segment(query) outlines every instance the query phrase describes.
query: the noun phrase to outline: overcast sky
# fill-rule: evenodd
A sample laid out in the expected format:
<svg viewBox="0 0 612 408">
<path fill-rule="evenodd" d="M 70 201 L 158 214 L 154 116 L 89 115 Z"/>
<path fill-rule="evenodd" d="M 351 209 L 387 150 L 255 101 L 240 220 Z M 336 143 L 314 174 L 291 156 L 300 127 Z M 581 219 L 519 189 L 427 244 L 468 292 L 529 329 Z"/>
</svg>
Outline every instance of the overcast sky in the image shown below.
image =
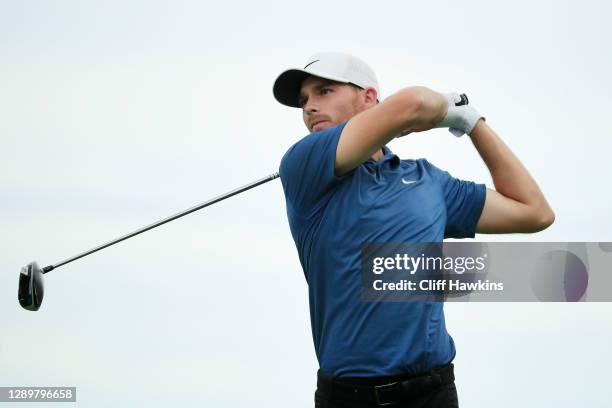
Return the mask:
<svg viewBox="0 0 612 408">
<path fill-rule="evenodd" d="M 182 406 L 283 407 L 312 407 L 317 365 L 310 329 L 307 288 L 288 226 L 281 183 L 274 181 L 46 274 L 46 300 L 38 313 L 21 310 L 16 297 L 19 268 L 34 259 L 44 267 L 275 171 L 285 150 L 306 134 L 300 111 L 282 106 L 272 96 L 272 82 L 285 68 L 302 66 L 311 54 L 321 51 L 345 51 L 365 59 L 378 74 L 383 99 L 405 86 L 424 85 L 441 92 L 463 91 L 534 177 L 557 215 L 553 226 L 539 234 L 477 235 L 479 241 L 612 241 L 612 195 L 609 190 L 611 135 L 609 123 L 611 100 L 610 3 L 601 1 L 432 2 L 308 2 L 86 1 L 0 1 L 0 266 L 0 386 L 77 386 L 78 407 L 167 407 L 171 400 Z M 612 403 L 607 382 L 612 332 L 610 303 L 454 303 L 445 305 L 448 330 L 457 344 L 456 379 L 461 406 L 609 407 Z M 457 177 L 493 185 L 489 173 L 467 137 L 458 139 L 440 128 L 394 141 L 388 146 L 403 159 L 423 157 Z"/>
</svg>

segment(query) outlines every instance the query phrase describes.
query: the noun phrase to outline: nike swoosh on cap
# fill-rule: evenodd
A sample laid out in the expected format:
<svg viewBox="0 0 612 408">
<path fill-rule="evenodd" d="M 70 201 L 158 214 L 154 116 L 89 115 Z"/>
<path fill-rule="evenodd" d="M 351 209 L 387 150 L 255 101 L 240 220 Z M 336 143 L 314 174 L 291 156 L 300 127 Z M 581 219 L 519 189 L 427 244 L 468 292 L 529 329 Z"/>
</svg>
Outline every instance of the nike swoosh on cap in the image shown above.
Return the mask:
<svg viewBox="0 0 612 408">
<path fill-rule="evenodd" d="M 303 69 L 305 69 L 309 66 L 315 63 L 316 62 L 320 61 L 321 60 L 317 60 L 313 61 L 306 65 Z"/>
</svg>

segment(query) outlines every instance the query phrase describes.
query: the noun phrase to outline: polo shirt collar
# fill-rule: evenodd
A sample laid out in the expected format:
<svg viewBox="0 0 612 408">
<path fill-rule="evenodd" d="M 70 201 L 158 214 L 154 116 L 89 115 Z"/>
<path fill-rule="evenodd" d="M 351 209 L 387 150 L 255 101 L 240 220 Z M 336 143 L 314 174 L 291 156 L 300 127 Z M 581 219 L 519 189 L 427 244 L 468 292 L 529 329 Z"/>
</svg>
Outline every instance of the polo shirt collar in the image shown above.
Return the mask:
<svg viewBox="0 0 612 408">
<path fill-rule="evenodd" d="M 392 152 L 385 144 L 382 148 L 383 152 L 383 156 L 378 161 L 374 161 L 371 157 L 366 161 L 372 164 L 383 166 L 387 162 L 391 168 L 395 168 L 399 166 L 401 161 L 399 157 Z"/>
</svg>

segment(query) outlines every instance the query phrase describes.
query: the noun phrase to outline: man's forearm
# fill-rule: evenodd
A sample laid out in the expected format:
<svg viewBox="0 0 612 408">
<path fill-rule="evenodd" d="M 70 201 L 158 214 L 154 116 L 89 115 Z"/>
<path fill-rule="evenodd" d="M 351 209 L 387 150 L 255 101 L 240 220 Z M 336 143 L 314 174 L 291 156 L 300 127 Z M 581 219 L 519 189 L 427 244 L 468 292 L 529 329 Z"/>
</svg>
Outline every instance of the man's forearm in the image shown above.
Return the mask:
<svg viewBox="0 0 612 408">
<path fill-rule="evenodd" d="M 448 104 L 445 96 L 428 88 L 420 86 L 412 86 L 401 90 L 397 93 L 403 93 L 408 99 L 413 101 L 413 105 L 417 108 L 407 112 L 409 115 L 405 117 L 402 130 L 396 137 L 405 136 L 411 133 L 425 131 L 434 128 L 445 116 L 448 110 Z"/>
<path fill-rule="evenodd" d="M 554 217 L 553 212 L 537 184 L 520 161 L 492 129 L 488 126 L 484 120 L 479 119 L 470 136 L 475 147 L 490 171 L 496 191 L 505 196 L 529 206 L 543 216 L 549 215 Z"/>
<path fill-rule="evenodd" d="M 443 118 L 447 109 L 447 102 L 444 96 L 424 87 L 407 87 L 393 94 L 380 103 L 365 109 L 351 118 L 343 129 L 337 145 L 336 153 L 335 174 L 339 176 L 347 173 L 358 166 L 370 157 L 377 159 L 376 155 L 382 154 L 379 149 L 407 129 L 411 131 L 426 130 L 433 128 L 437 122 Z"/>
</svg>

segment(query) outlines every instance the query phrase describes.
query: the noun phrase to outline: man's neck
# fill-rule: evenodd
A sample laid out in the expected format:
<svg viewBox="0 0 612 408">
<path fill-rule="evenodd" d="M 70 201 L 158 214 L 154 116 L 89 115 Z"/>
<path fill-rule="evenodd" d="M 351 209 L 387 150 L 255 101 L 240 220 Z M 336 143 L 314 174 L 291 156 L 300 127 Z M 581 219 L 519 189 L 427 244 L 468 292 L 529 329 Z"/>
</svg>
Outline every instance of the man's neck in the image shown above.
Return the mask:
<svg viewBox="0 0 612 408">
<path fill-rule="evenodd" d="M 375 161 L 377 161 L 384 156 L 383 151 L 384 150 L 380 149 L 373 155 L 370 157 Z"/>
</svg>

